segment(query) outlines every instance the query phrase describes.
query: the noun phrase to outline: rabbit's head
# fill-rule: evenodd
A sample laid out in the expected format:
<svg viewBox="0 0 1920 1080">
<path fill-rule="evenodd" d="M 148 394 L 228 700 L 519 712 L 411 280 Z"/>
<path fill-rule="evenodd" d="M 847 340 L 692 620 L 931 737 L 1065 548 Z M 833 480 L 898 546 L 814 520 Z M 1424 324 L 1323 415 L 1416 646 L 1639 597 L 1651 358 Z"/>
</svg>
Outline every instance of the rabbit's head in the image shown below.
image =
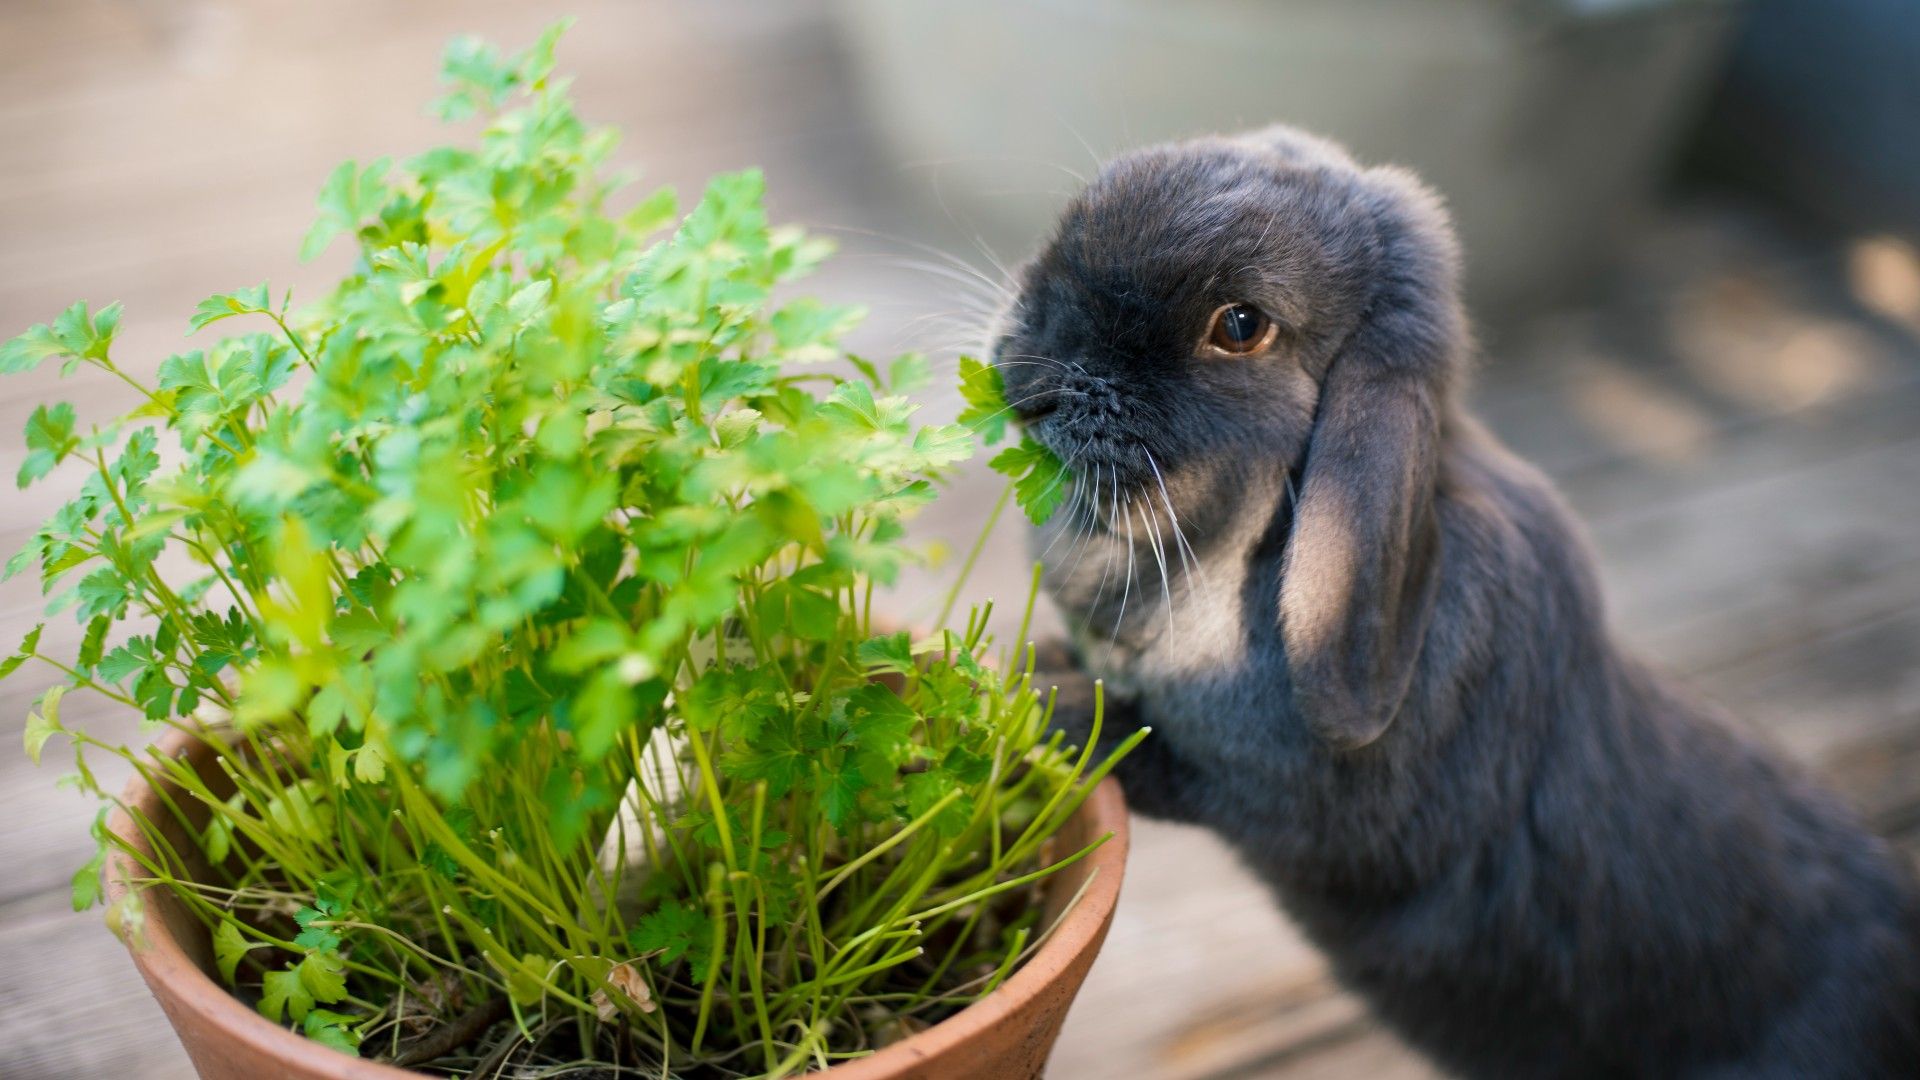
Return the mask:
<svg viewBox="0 0 1920 1080">
<path fill-rule="evenodd" d="M 1445 403 L 1465 352 L 1454 236 L 1438 200 L 1404 171 L 1360 168 L 1342 149 L 1290 129 L 1273 128 L 1233 138 L 1204 139 L 1142 151 L 1113 162 L 1072 202 L 1047 247 L 1021 272 L 1020 291 L 993 346 L 1011 401 L 1027 430 L 1070 463 L 1083 499 L 1094 476 L 1101 503 L 1165 505 L 1203 552 L 1208 530 L 1257 487 L 1290 491 L 1272 538 L 1285 544 L 1280 592 L 1270 612 L 1281 630 L 1296 713 L 1336 749 L 1363 747 L 1387 728 L 1405 695 L 1432 602 L 1436 537 L 1431 510 Z"/>
</svg>

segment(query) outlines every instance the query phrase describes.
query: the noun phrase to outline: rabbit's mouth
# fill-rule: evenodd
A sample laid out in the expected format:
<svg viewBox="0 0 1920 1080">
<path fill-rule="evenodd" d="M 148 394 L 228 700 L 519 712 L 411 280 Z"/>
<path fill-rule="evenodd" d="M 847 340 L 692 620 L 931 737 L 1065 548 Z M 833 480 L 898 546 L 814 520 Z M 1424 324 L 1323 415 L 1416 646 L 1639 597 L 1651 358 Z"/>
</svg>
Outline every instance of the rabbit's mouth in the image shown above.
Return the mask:
<svg viewBox="0 0 1920 1080">
<path fill-rule="evenodd" d="M 1021 428 L 1061 460 L 1071 478 L 1099 476 L 1103 499 L 1125 498 L 1150 488 L 1155 482 L 1146 444 L 1151 435 L 1151 416 L 1136 397 L 1113 379 L 1089 370 L 1095 362 L 1031 358 L 1029 353 L 995 357 L 1005 374 L 1010 409 Z"/>
<path fill-rule="evenodd" d="M 1040 422 L 1057 411 L 1060 406 L 1060 398 L 1070 392 L 1064 388 L 1054 388 L 1033 393 L 1010 406 L 1020 424 L 1031 430 Z"/>
<path fill-rule="evenodd" d="M 1136 495 L 1146 493 L 1156 482 L 1151 454 L 1139 440 L 1128 436 L 1068 405 L 1060 405 L 1038 421 L 1025 424 L 1028 433 L 1062 460 L 1069 477 L 1084 487 L 1097 481 L 1103 499 L 1127 501 Z"/>
</svg>

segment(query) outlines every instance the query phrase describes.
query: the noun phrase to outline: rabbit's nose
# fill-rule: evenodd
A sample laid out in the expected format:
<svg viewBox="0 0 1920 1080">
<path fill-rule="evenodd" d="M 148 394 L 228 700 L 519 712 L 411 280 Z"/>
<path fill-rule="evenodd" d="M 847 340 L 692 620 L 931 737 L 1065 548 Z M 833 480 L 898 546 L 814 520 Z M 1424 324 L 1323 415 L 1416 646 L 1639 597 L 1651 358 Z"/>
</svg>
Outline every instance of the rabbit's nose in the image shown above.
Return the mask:
<svg viewBox="0 0 1920 1080">
<path fill-rule="evenodd" d="M 1065 389 L 1060 387 L 1050 387 L 1031 391 L 1012 403 L 1010 407 L 1023 424 L 1030 424 L 1052 413 L 1057 410 L 1065 393 Z"/>
</svg>

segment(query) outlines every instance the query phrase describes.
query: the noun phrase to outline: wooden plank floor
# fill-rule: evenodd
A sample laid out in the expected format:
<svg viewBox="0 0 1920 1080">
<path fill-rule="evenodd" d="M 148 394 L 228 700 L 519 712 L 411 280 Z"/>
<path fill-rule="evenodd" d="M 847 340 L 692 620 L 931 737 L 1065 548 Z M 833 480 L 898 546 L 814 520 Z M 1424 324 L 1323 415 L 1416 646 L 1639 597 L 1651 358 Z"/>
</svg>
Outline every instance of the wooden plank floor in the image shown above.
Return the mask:
<svg viewBox="0 0 1920 1080">
<path fill-rule="evenodd" d="M 1590 523 L 1621 633 L 1837 780 L 1880 829 L 1920 847 L 1920 336 L 1920 260 L 1900 245 L 1795 238 L 1750 212 L 1694 205 L 1665 211 L 1634 238 L 1624 264 L 1581 306 L 1498 334 L 1475 395 L 1495 429 L 1557 476 Z M 186 2 L 182 0 L 13 0 L 0 8 L 0 334 L 12 334 L 79 297 L 127 302 L 121 361 L 150 369 L 179 344 L 188 310 L 204 294 L 263 279 L 308 288 L 339 268 L 292 261 L 319 180 L 336 160 L 407 152 L 440 135 L 422 114 L 441 42 L 470 29 L 512 44 L 530 39 L 550 13 L 506 0 Z M 901 269 L 916 236 L 973 254 L 935 209 L 925 173 L 890 165 L 863 110 L 822 4 L 578 1 L 580 27 L 561 51 L 588 114 L 625 129 L 623 160 L 688 191 L 714 169 L 766 165 L 778 218 L 846 227 L 848 254 L 819 280 L 820 290 L 876 307 L 859 347 L 878 353 L 944 335 L 921 317 L 966 306 L 940 276 Z M 1195 831 L 1142 822 L 1125 896 L 1106 950 L 1070 1020 L 1052 1071 L 1062 1078 L 1417 1077 L 1431 1074 L 1323 978 L 1323 965 L 1220 846 Z M 190 1074 L 164 1021 L 96 915 L 66 911 L 66 879 L 85 856 L 89 807 L 11 750 L 0 754 L 0 1075 L 14 1080 L 118 1075 L 165 1080 Z M 17 433 L 35 403 L 55 393 L 99 414 L 126 403 L 116 386 L 80 376 L 61 386 L 47 373 L 0 382 L 0 475 L 11 476 L 23 452 Z M 971 473 L 921 523 L 922 536 L 964 543 L 994 486 Z M 0 494 L 0 547 L 11 553 L 56 501 L 53 487 L 15 493 Z M 1006 599 L 1024 591 L 1018 537 L 996 538 L 975 590 Z M 0 585 L 0 648 L 35 622 L 41 600 L 26 580 Z M 16 746 L 27 703 L 46 684 L 34 675 L 0 686 L 0 747 Z M 107 734 L 131 736 L 129 719 L 75 698 L 68 715 Z M 892 600 L 901 617 L 927 614 L 926 591 L 908 587 Z"/>
</svg>

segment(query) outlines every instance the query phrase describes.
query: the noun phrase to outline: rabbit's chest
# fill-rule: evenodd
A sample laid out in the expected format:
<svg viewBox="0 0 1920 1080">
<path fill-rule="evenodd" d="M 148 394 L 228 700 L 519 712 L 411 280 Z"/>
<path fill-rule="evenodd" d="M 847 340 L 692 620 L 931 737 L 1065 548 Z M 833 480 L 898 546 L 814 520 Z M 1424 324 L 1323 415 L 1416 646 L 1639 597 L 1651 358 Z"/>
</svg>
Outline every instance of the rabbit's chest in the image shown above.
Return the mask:
<svg viewBox="0 0 1920 1080">
<path fill-rule="evenodd" d="M 1109 564 L 1092 572 L 1091 585 L 1085 567 L 1055 594 L 1073 628 L 1080 657 L 1091 675 L 1104 681 L 1109 695 L 1138 703 L 1157 736 L 1179 743 L 1204 758 L 1213 747 L 1243 745 L 1245 731 L 1269 715 L 1273 704 L 1287 700 L 1284 650 L 1268 600 L 1279 587 L 1273 570 L 1243 556 L 1170 566 L 1164 577 L 1158 562 L 1141 563 L 1137 550 L 1130 569 L 1123 549 L 1094 552 L 1091 562 Z M 1111 602 L 1113 596 L 1131 596 L 1124 608 Z"/>
<path fill-rule="evenodd" d="M 1124 610 L 1110 603 L 1066 604 L 1081 654 L 1092 674 L 1105 680 L 1109 688 L 1136 696 L 1220 681 L 1249 668 L 1258 651 L 1255 628 L 1249 626 L 1244 603 L 1245 575 L 1235 567 L 1193 567 L 1190 574 L 1178 567 L 1164 579 L 1156 566 L 1139 568 L 1137 561 L 1129 582 L 1115 582 L 1109 592 L 1132 595 L 1132 604 Z"/>
</svg>

